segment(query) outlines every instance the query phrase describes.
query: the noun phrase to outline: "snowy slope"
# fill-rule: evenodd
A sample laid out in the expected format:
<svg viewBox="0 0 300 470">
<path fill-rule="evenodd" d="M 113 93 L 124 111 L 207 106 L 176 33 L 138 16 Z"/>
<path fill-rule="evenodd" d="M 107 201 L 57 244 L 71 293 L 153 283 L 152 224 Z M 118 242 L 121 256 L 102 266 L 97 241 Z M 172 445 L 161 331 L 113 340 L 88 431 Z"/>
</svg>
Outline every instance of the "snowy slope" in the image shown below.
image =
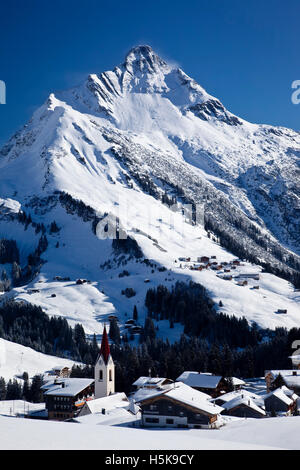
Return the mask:
<svg viewBox="0 0 300 470">
<path fill-rule="evenodd" d="M 111 426 L 96 424 L 94 415 L 90 415 L 92 419 L 84 421 L 86 424 L 56 422 L 22 419 L 12 418 L 0 416 L 1 449 L 24 449 L 28 450 L 47 449 L 51 450 L 58 449 L 105 449 L 134 450 L 143 449 L 176 449 L 245 450 L 282 449 L 299 450 L 299 444 L 298 432 L 300 417 L 294 417 L 263 419 L 242 419 L 235 421 L 217 430 L 156 430 L 136 429 L 124 426 Z M 84 432 L 78 432 L 80 427 Z"/>
<path fill-rule="evenodd" d="M 217 303 L 222 298 L 224 312 L 247 318 L 265 327 L 285 326 L 289 328 L 300 324 L 299 309 L 300 296 L 287 281 L 265 272 L 260 275 L 259 290 L 254 290 L 252 281 L 245 287 L 239 287 L 235 281 L 225 281 L 211 271 L 189 271 L 177 261 L 179 257 L 190 256 L 195 262 L 198 256 L 215 255 L 219 261 L 230 261 L 235 257 L 223 248 L 199 225 L 191 224 L 182 213 L 182 202 L 201 204 L 213 222 L 256 257 L 282 269 L 294 269 L 298 262 L 300 223 L 299 165 L 300 135 L 292 130 L 248 123 L 230 113 L 222 104 L 182 71 L 168 65 L 147 46 L 140 46 L 130 51 L 123 64 L 112 71 L 90 76 L 83 84 L 69 91 L 52 94 L 44 105 L 36 111 L 29 123 L 12 138 L 0 152 L 0 238 L 16 239 L 21 252 L 21 264 L 25 266 L 27 257 L 37 246 L 40 236 L 31 224 L 25 226 L 16 220 L 19 209 L 30 213 L 34 223 L 44 223 L 49 246 L 42 257 L 46 262 L 33 281 L 2 296 L 2 300 L 13 297 L 41 305 L 49 315 L 63 315 L 72 323 L 82 322 L 87 333 L 100 333 L 110 314 L 117 314 L 122 324 L 131 317 L 133 306 L 137 305 L 141 324 L 145 315 L 144 300 L 147 288 L 163 283 L 171 287 L 175 281 L 192 279 L 203 284 Z M 131 256 L 113 251 L 111 240 L 98 239 L 93 223 L 107 215 L 114 221 L 117 216 L 123 228 L 130 237 L 136 240 L 145 257 L 155 264 L 154 269 Z M 172 211 L 160 200 L 164 192 L 177 197 L 177 212 Z M 129 299 L 120 293 L 127 287 L 135 288 L 136 296 Z M 245 263 L 239 270 L 260 272 L 262 268 Z M 62 197 L 63 192 L 82 204 L 80 208 Z M 60 229 L 58 233 L 50 233 L 49 226 L 54 219 Z M 176 325 L 170 339 L 178 338 L 183 328 Z M 158 335 L 165 336 L 167 326 L 161 323 Z M 76 285 L 77 277 L 92 281 L 83 285 Z M 276 310 L 286 308 L 288 315 L 276 315 Z M 55 281 L 56 276 L 69 277 L 71 281 Z M 130 276 L 118 277 L 125 268 Z M 167 272 L 158 272 L 161 266 L 167 267 Z M 40 292 L 29 293 L 32 287 Z M 150 279 L 150 284 L 145 284 L 145 278 Z"/>
<path fill-rule="evenodd" d="M 61 367 L 66 366 L 71 368 L 74 364 L 74 361 L 61 358 L 40 353 L 32 349 L 0 338 L 0 377 L 3 377 L 7 381 L 14 378 L 21 378 L 23 372 L 27 372 L 30 378 L 37 374 L 45 374 L 50 371 L 55 367 Z"/>
</svg>

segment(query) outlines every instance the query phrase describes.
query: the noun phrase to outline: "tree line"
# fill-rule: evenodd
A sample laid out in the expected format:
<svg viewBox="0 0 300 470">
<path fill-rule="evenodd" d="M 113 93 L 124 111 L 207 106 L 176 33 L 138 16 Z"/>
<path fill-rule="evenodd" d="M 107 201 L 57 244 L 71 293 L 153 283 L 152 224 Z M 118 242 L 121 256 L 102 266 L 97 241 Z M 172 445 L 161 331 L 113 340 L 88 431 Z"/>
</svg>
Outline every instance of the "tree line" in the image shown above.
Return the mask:
<svg viewBox="0 0 300 470">
<path fill-rule="evenodd" d="M 82 325 L 76 324 L 74 328 L 70 327 L 66 319 L 58 316 L 50 317 L 43 311 L 41 307 L 27 303 L 10 300 L 0 308 L 0 338 L 8 340 L 31 348 L 37 351 L 47 354 L 71 358 L 77 361 L 83 362 L 88 364 L 93 362 L 98 351 L 96 336 L 94 335 L 92 342 L 87 339 Z"/>
<path fill-rule="evenodd" d="M 11 379 L 6 382 L 4 378 L 0 376 L 0 400 L 23 400 L 34 403 L 39 403 L 44 401 L 43 397 L 43 393 L 41 387 L 43 384 L 43 377 L 40 375 L 35 375 L 30 382 L 28 374 L 29 373 L 25 372 L 22 374 L 23 383 L 21 383 L 16 379 L 11 380 Z"/>
</svg>

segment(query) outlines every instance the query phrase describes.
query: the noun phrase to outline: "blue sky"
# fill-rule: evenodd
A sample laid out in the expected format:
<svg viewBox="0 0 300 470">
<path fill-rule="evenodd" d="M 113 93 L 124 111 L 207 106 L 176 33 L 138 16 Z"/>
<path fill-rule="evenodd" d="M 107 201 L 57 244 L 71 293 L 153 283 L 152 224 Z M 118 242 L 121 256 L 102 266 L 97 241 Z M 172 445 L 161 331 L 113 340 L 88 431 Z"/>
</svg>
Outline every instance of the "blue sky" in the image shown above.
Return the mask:
<svg viewBox="0 0 300 470">
<path fill-rule="evenodd" d="M 282 125 L 299 130 L 300 105 L 293 105 L 291 101 L 291 83 L 295 80 L 300 80 L 299 48 L 300 40 L 300 0 L 223 0 L 177 0 L 144 2 L 140 1 L 64 0 L 7 0 L 0 5 L 0 79 L 7 83 L 7 105 L 0 105 L 0 144 L 4 141 L 30 118 L 33 111 L 45 101 L 50 92 L 72 86 L 83 80 L 88 74 L 108 70 L 122 62 L 127 51 L 137 44 L 148 44 L 164 58 L 175 62 L 197 81 L 210 93 L 218 97 L 228 109 L 244 118 L 254 122 Z"/>
</svg>

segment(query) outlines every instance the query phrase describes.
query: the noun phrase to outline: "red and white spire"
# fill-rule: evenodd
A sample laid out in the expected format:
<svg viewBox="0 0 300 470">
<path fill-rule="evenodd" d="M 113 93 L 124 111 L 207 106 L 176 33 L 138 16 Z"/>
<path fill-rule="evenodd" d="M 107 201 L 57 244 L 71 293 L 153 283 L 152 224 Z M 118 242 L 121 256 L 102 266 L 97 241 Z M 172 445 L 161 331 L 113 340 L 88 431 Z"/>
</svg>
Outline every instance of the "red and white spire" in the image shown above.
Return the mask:
<svg viewBox="0 0 300 470">
<path fill-rule="evenodd" d="M 99 353 L 95 366 L 95 398 L 99 398 L 108 396 L 115 393 L 115 368 L 114 363 L 112 357 L 110 353 L 110 348 L 108 338 L 108 336 L 105 324 L 104 326 L 101 345 Z"/>
<path fill-rule="evenodd" d="M 107 332 L 106 330 L 106 326 L 104 326 L 101 345 L 100 350 L 100 356 L 102 356 L 105 364 L 107 364 L 110 353 L 110 349 Z"/>
</svg>

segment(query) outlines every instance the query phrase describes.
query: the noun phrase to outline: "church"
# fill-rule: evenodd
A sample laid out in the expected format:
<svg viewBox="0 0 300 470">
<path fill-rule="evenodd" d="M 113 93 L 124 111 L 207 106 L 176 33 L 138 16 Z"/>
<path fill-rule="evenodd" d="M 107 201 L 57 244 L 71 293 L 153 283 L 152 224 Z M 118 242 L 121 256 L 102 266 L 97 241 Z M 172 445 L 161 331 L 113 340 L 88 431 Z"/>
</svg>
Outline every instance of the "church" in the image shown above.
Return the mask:
<svg viewBox="0 0 300 470">
<path fill-rule="evenodd" d="M 95 366 L 94 380 L 95 386 L 94 399 L 105 397 L 114 393 L 115 393 L 115 368 L 113 360 L 110 352 L 110 348 L 106 328 L 104 325 L 104 328 L 101 346 L 99 354 Z"/>
<path fill-rule="evenodd" d="M 56 377 L 46 381 L 41 388 L 44 394 L 48 419 L 53 420 L 66 420 L 71 419 L 77 416 L 85 405 L 89 401 L 109 396 L 115 393 L 115 368 L 110 349 L 106 327 L 104 326 L 101 345 L 98 357 L 95 366 L 94 379 L 82 378 L 70 378 Z"/>
</svg>

